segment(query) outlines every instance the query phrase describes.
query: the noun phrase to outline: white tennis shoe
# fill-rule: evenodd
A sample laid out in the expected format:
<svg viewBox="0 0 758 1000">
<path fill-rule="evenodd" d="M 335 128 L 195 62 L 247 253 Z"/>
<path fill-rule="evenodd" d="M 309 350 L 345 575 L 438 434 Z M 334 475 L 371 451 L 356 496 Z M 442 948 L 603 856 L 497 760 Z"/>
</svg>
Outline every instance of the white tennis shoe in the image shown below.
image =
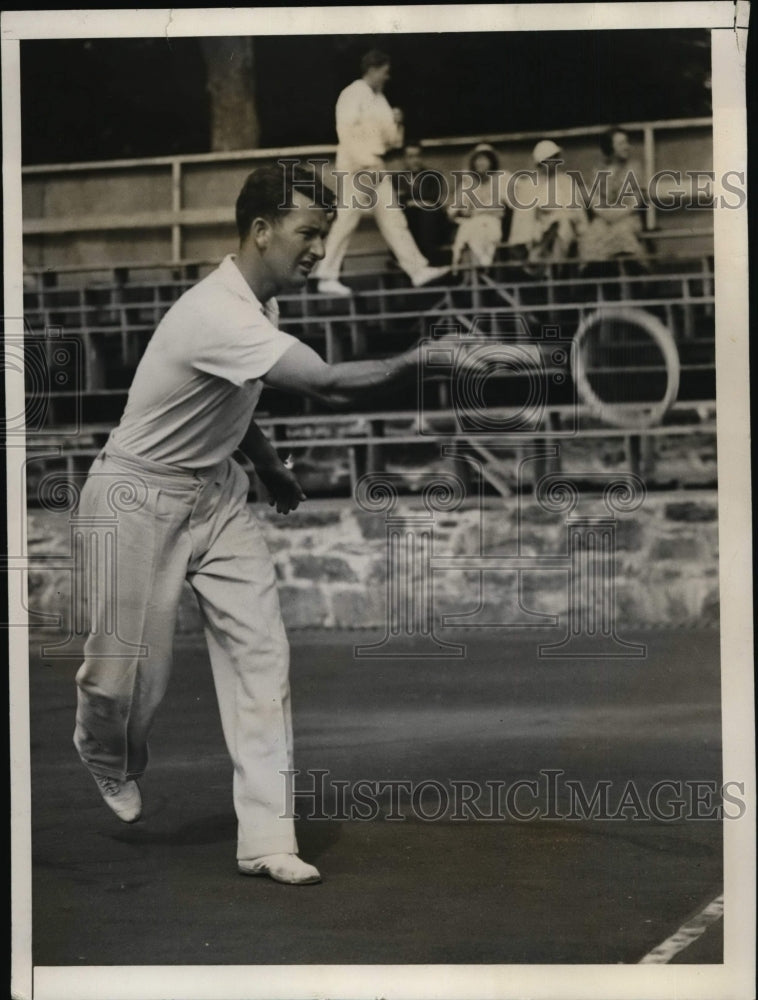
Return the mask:
<svg viewBox="0 0 758 1000">
<path fill-rule="evenodd" d="M 315 867 L 302 861 L 296 854 L 278 853 L 264 856 L 255 859 L 238 861 L 238 870 L 240 874 L 256 876 L 268 876 L 276 881 L 287 884 L 314 884 L 321 881 L 320 873 Z"/>
<path fill-rule="evenodd" d="M 140 818 L 142 810 L 141 795 L 136 781 L 132 780 L 124 781 L 108 776 L 92 774 L 104 801 L 119 819 L 126 823 L 133 823 Z"/>
<path fill-rule="evenodd" d="M 434 267 L 428 266 L 423 268 L 412 277 L 412 283 L 414 287 L 421 287 L 439 279 L 450 273 L 451 267 Z"/>
<path fill-rule="evenodd" d="M 347 286 L 336 279 L 321 279 L 318 283 L 317 288 L 319 293 L 341 297 L 346 297 L 352 295 L 352 290 Z"/>
</svg>

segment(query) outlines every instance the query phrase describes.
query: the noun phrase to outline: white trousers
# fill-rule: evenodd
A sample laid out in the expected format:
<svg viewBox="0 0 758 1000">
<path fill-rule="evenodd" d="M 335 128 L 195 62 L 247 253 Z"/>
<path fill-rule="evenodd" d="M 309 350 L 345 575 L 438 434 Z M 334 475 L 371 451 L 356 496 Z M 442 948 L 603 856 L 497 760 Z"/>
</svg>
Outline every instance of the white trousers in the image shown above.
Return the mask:
<svg viewBox="0 0 758 1000">
<path fill-rule="evenodd" d="M 410 233 L 404 211 L 397 205 L 390 179 L 387 175 L 373 188 L 375 200 L 355 188 L 355 174 L 348 174 L 343 180 L 336 216 L 327 238 L 324 258 L 318 266 L 316 276 L 320 279 L 337 279 L 352 236 L 362 217 L 368 213 L 372 214 L 383 237 L 395 255 L 401 267 L 412 280 L 428 265 L 427 259 L 423 256 Z M 376 202 L 372 207 L 359 207 L 353 204 L 353 200 L 369 206 L 372 199 Z M 370 187 L 365 177 L 360 182 L 363 187 Z"/>
<path fill-rule="evenodd" d="M 465 248 L 470 250 L 472 261 L 475 265 L 486 267 L 492 265 L 502 234 L 502 221 L 500 213 L 480 213 L 463 219 L 458 225 L 452 252 L 453 266 L 457 266 L 461 261 Z"/>
<path fill-rule="evenodd" d="M 84 648 L 84 661 L 77 674 L 78 703 L 74 743 L 85 765 L 94 773 L 125 779 L 140 777 L 148 763 L 148 735 L 169 680 L 176 617 L 184 580 L 191 582 L 201 610 L 225 739 L 233 764 L 233 798 L 238 821 L 238 859 L 248 859 L 271 853 L 296 853 L 290 783 L 281 772 L 293 770 L 289 682 L 289 650 L 280 611 L 274 566 L 256 519 L 247 506 L 248 476 L 232 459 L 196 474 L 130 457 L 109 443 L 94 463 L 82 493 L 76 520 L 81 537 L 100 538 L 101 554 L 110 545 L 113 555 L 108 569 L 93 555 L 86 561 L 102 568 L 89 573 L 90 634 Z M 188 753 L 192 754 L 192 732 L 187 733 Z"/>
</svg>

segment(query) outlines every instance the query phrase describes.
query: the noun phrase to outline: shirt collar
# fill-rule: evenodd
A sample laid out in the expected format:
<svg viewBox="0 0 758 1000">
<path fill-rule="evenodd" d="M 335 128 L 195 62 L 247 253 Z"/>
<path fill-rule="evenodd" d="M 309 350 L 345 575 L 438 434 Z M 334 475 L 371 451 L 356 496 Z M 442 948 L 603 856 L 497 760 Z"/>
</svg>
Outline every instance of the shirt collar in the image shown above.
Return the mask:
<svg viewBox="0 0 758 1000">
<path fill-rule="evenodd" d="M 228 254 L 222 261 L 218 269 L 218 273 L 226 287 L 233 291 L 241 297 L 263 311 L 268 303 L 261 303 L 246 281 L 236 264 L 236 254 Z"/>
</svg>

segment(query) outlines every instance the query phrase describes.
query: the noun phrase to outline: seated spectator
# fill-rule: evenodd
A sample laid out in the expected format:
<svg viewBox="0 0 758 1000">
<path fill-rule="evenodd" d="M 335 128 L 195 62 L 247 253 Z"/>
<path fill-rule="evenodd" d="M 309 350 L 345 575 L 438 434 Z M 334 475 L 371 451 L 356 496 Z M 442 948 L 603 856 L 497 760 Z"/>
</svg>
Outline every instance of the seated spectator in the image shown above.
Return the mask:
<svg viewBox="0 0 758 1000">
<path fill-rule="evenodd" d="M 588 190 L 592 191 L 596 183 L 600 185 L 588 207 L 590 222 L 580 241 L 579 254 L 585 270 L 599 271 L 603 269 L 587 267 L 593 263 L 613 261 L 628 273 L 643 273 L 648 270 L 644 258 L 645 251 L 639 235 L 643 230 L 643 216 L 644 208 L 641 204 L 647 184 L 641 164 L 633 158 L 628 134 L 623 128 L 613 127 L 599 138 L 603 159 L 596 169 Z"/>
<path fill-rule="evenodd" d="M 499 158 L 493 147 L 485 142 L 476 146 L 469 158 L 467 165 L 469 176 L 473 174 L 473 185 L 467 180 L 457 185 L 449 215 L 458 226 L 454 241 L 452 258 L 454 269 L 460 264 L 467 250 L 471 263 L 485 268 L 493 263 L 497 249 L 502 240 L 507 207 L 506 186 L 509 174 L 500 168 Z"/>
<path fill-rule="evenodd" d="M 576 202 L 571 178 L 560 169 L 562 150 L 553 140 L 542 139 L 535 146 L 531 155 L 536 169 L 518 178 L 513 194 L 514 210 L 508 243 L 514 257 L 538 264 L 569 259 L 574 251 L 578 240 L 586 227 L 586 214 L 582 206 Z"/>
<path fill-rule="evenodd" d="M 439 171 L 428 168 L 424 161 L 421 142 L 409 141 L 404 144 L 404 161 L 402 170 L 393 177 L 399 203 L 404 209 L 408 227 L 420 251 L 432 266 L 449 265 L 451 252 L 446 248 L 451 238 L 451 223 L 445 207 L 447 199 L 448 186 L 445 176 Z"/>
</svg>

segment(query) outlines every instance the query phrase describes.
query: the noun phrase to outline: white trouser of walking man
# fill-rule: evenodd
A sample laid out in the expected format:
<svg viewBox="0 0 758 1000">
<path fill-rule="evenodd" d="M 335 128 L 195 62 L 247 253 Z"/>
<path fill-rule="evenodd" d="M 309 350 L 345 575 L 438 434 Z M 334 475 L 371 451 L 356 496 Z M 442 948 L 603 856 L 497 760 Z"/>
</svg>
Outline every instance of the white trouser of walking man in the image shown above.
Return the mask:
<svg viewBox="0 0 758 1000">
<path fill-rule="evenodd" d="M 326 242 L 324 260 L 318 265 L 319 291 L 328 294 L 345 296 L 351 294 L 351 290 L 339 281 L 340 271 L 353 233 L 365 215 L 371 213 L 384 239 L 415 287 L 420 287 L 448 273 L 449 268 L 431 267 L 418 248 L 408 227 L 404 212 L 398 201 L 389 175 L 379 159 L 375 165 L 355 171 L 339 172 L 344 169 L 338 156 L 336 169 L 339 182 L 335 184 L 338 197 L 337 213 Z"/>
</svg>

